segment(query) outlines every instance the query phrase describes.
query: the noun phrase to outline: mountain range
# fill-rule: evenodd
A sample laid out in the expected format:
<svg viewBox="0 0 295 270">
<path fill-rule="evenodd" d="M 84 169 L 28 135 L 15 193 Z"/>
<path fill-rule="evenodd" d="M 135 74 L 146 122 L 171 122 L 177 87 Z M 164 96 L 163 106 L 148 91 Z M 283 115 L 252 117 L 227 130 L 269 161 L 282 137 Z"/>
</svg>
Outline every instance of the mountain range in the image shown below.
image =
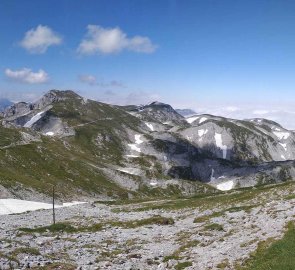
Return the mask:
<svg viewBox="0 0 295 270">
<path fill-rule="evenodd" d="M 144 105 L 115 106 L 83 98 L 72 91 L 51 90 L 35 103 L 19 102 L 8 107 L 0 115 L 0 196 L 12 196 L 20 198 L 48 197 L 51 191 L 52 185 L 57 186 L 57 196 L 71 198 L 121 198 L 177 195 L 224 191 L 239 188 L 288 181 L 295 178 L 295 132 L 286 129 L 276 122 L 261 118 L 238 120 L 206 114 L 198 115 L 191 111 L 176 111 L 170 105 L 159 102 L 154 102 Z"/>
</svg>

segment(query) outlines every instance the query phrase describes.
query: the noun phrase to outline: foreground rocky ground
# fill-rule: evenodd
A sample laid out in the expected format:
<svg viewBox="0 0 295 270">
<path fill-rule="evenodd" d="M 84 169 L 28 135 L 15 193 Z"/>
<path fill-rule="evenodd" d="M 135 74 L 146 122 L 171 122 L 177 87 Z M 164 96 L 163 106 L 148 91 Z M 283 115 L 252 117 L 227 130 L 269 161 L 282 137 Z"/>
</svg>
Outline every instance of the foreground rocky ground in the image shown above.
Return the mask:
<svg viewBox="0 0 295 270">
<path fill-rule="evenodd" d="M 248 189 L 219 194 L 212 196 L 152 201 L 111 203 L 103 202 L 95 202 L 56 210 L 56 218 L 59 223 L 55 226 L 49 226 L 52 221 L 52 214 L 50 210 L 43 210 L 14 215 L 0 215 L 0 269 L 24 269 L 28 268 L 59 269 L 237 269 L 243 266 L 252 252 L 256 250 L 258 243 L 266 240 L 270 242 L 282 237 L 287 223 L 294 219 L 295 211 L 295 183 L 285 183 L 280 185 Z"/>
</svg>

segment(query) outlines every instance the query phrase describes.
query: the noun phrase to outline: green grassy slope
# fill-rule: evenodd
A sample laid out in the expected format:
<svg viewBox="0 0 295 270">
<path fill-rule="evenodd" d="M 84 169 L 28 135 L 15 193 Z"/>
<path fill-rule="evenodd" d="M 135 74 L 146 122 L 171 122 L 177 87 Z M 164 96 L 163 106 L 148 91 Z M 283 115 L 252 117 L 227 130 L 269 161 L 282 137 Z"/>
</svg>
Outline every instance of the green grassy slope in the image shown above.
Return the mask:
<svg viewBox="0 0 295 270">
<path fill-rule="evenodd" d="M 237 268 L 237 270 L 295 270 L 295 226 L 294 222 L 290 222 L 287 227 L 287 231 L 282 239 L 274 242 L 269 246 L 267 242 L 263 242 L 259 244 L 259 246 L 257 250 L 246 263 L 246 266 Z"/>
<path fill-rule="evenodd" d="M 79 194 L 84 192 L 91 193 L 102 193 L 106 194 L 110 191 L 121 196 L 127 196 L 126 191 L 110 181 L 97 169 L 89 164 L 97 164 L 92 156 L 85 152 L 83 153 L 74 150 L 68 149 L 64 146 L 62 141 L 47 138 L 43 138 L 43 142 L 36 142 L 29 144 L 10 147 L 6 149 L 0 149 L 0 184 L 7 188 L 12 188 L 17 183 L 23 185 L 21 188 L 32 188 L 43 193 L 49 193 L 51 189 L 50 184 L 58 185 L 59 195 Z"/>
</svg>

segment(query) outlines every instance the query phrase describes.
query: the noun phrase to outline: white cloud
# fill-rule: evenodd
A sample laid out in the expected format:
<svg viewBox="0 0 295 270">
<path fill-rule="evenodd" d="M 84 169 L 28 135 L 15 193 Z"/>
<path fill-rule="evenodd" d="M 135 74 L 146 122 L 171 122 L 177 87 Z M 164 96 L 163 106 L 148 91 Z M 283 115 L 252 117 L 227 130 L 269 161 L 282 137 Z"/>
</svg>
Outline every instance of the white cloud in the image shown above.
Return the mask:
<svg viewBox="0 0 295 270">
<path fill-rule="evenodd" d="M 105 54 L 119 53 L 124 49 L 141 53 L 151 53 L 155 51 L 158 46 L 154 45 L 148 37 L 137 36 L 130 38 L 118 27 L 114 28 L 104 28 L 100 26 L 96 25 L 87 25 L 87 33 L 85 37 L 81 42 L 78 48 L 78 52 L 82 54 L 87 54 L 89 55 L 98 53 Z"/>
<path fill-rule="evenodd" d="M 28 68 L 24 68 L 19 70 L 12 70 L 8 68 L 5 71 L 5 75 L 10 79 L 14 81 L 21 82 L 21 83 L 38 84 L 45 83 L 49 80 L 49 76 L 48 75 L 45 71 L 41 69 L 37 72 L 33 72 L 32 70 Z"/>
<path fill-rule="evenodd" d="M 101 88 L 124 88 L 126 87 L 121 81 L 115 80 L 107 81 L 101 80 L 103 79 L 97 80 L 97 78 L 95 76 L 91 75 L 80 75 L 79 78 L 80 81 L 89 85 L 93 86 L 97 86 Z"/>
<path fill-rule="evenodd" d="M 128 87 L 122 82 L 117 80 L 113 80 L 109 82 L 106 84 L 112 87 L 124 88 Z"/>
<path fill-rule="evenodd" d="M 45 53 L 49 46 L 58 45 L 62 43 L 62 39 L 60 36 L 47 26 L 38 25 L 35 29 L 32 29 L 25 33 L 25 37 L 23 39 L 20 43 L 20 45 L 31 53 L 33 53 L 40 54 Z"/>
<path fill-rule="evenodd" d="M 84 83 L 86 83 L 90 85 L 95 85 L 96 83 L 96 77 L 91 75 L 80 75 L 79 78 L 80 81 Z"/>
</svg>

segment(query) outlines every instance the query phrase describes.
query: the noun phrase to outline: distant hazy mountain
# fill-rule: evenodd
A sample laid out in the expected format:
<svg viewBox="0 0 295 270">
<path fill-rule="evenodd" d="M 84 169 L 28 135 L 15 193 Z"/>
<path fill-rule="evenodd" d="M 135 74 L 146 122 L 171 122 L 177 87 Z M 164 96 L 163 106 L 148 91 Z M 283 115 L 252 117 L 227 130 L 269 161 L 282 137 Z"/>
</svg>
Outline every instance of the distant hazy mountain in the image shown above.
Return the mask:
<svg viewBox="0 0 295 270">
<path fill-rule="evenodd" d="M 0 111 L 2 111 L 6 108 L 13 104 L 10 100 L 4 98 L 0 98 Z"/>
<path fill-rule="evenodd" d="M 245 119 L 258 118 L 262 118 L 274 121 L 280 124 L 284 127 L 290 130 L 295 130 L 295 112 L 294 108 L 290 105 L 283 108 L 277 105 L 271 108 L 271 109 L 266 105 L 262 107 L 254 104 L 255 105 L 251 105 L 245 106 L 246 105 L 236 106 L 212 106 L 208 107 L 204 106 L 198 110 L 203 114 L 208 114 L 221 116 L 227 118 L 232 118 L 241 120 Z"/>
<path fill-rule="evenodd" d="M 185 117 L 190 116 L 196 114 L 196 112 L 194 110 L 190 109 L 176 109 L 175 111 L 179 114 Z"/>
</svg>

